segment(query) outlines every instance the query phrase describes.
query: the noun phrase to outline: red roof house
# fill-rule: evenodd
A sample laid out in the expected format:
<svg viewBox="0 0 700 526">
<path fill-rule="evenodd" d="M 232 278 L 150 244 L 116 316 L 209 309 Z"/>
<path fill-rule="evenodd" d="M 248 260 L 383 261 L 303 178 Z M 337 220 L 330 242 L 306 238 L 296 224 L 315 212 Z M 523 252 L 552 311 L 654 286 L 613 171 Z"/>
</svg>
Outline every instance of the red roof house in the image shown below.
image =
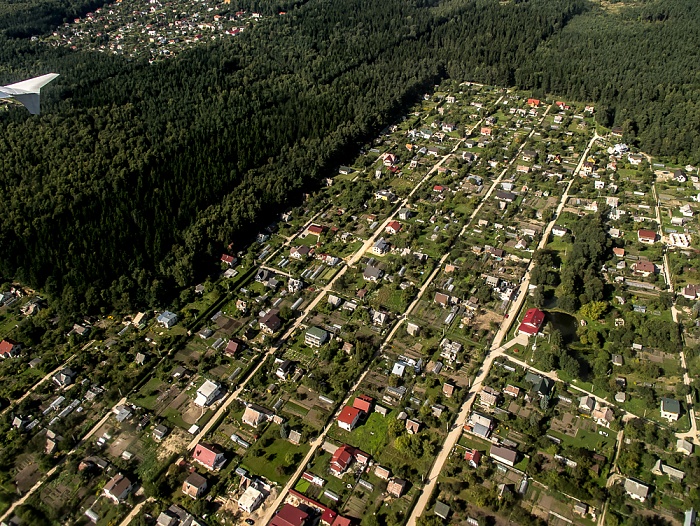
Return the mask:
<svg viewBox="0 0 700 526">
<path fill-rule="evenodd" d="M 20 344 L 10 339 L 3 339 L 0 343 L 0 358 L 8 358 L 14 356 L 19 352 L 21 348 Z"/>
<path fill-rule="evenodd" d="M 482 454 L 478 450 L 472 449 L 467 449 L 465 453 L 464 459 L 469 462 L 469 465 L 474 468 L 478 467 Z"/>
<path fill-rule="evenodd" d="M 325 227 L 314 224 L 311 224 L 307 229 L 308 232 L 314 234 L 319 235 L 323 233 L 325 229 Z"/>
<path fill-rule="evenodd" d="M 236 353 L 242 349 L 244 345 L 242 341 L 236 338 L 231 338 L 228 343 L 225 349 L 224 353 L 230 356 L 235 356 Z"/>
<path fill-rule="evenodd" d="M 221 261 L 225 263 L 230 266 L 234 265 L 236 261 L 236 257 L 226 254 L 222 254 L 221 259 Z"/>
<path fill-rule="evenodd" d="M 304 526 L 306 523 L 309 516 L 307 513 L 298 508 L 286 503 L 278 513 L 273 517 L 268 526 Z"/>
<path fill-rule="evenodd" d="M 526 313 L 518 329 L 518 334 L 523 333 L 529 336 L 539 333 L 544 321 L 545 313 L 536 308 L 531 308 Z"/>
<path fill-rule="evenodd" d="M 446 188 L 444 186 L 440 185 L 434 185 L 433 190 L 435 192 L 440 193 L 444 192 Z"/>
<path fill-rule="evenodd" d="M 530 98 L 527 101 L 527 105 L 531 106 L 532 107 L 539 107 L 541 103 L 542 102 L 538 99 Z"/>
<path fill-rule="evenodd" d="M 353 402 L 353 407 L 357 409 L 366 413 L 370 412 L 372 404 L 374 400 L 372 398 L 365 395 L 358 395 Z"/>
<path fill-rule="evenodd" d="M 331 471 L 337 476 L 341 476 L 353 461 L 352 447 L 347 445 L 343 445 L 336 450 L 331 459 L 330 466 Z"/>
<path fill-rule="evenodd" d="M 398 221 L 393 221 L 389 222 L 385 230 L 387 233 L 391 234 L 395 234 L 399 232 L 401 230 L 402 226 Z"/>
<path fill-rule="evenodd" d="M 638 229 L 638 241 L 642 243 L 651 244 L 655 243 L 657 236 L 656 232 L 652 230 L 644 229 Z"/>
<path fill-rule="evenodd" d="M 221 468 L 226 461 L 223 451 L 216 444 L 199 443 L 195 448 L 192 459 L 210 470 L 215 471 Z"/>
<path fill-rule="evenodd" d="M 656 272 L 656 267 L 654 263 L 649 261 L 639 261 L 634 264 L 633 268 L 634 274 L 639 274 L 646 277 Z"/>
<path fill-rule="evenodd" d="M 339 427 L 348 431 L 352 431 L 357 424 L 362 414 L 362 411 L 354 407 L 350 406 L 345 406 L 338 417 L 337 420 Z"/>
</svg>

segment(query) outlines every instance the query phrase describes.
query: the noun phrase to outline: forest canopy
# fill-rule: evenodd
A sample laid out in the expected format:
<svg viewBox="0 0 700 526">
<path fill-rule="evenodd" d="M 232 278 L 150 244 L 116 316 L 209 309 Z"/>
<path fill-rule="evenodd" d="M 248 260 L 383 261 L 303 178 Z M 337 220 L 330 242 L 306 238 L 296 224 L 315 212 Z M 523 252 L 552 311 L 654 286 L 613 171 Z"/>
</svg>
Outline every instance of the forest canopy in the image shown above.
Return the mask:
<svg viewBox="0 0 700 526">
<path fill-rule="evenodd" d="M 623 125 L 627 138 L 648 151 L 697 162 L 700 151 L 700 86 L 693 51 L 700 36 L 687 25 L 698 19 L 700 7 L 692 0 L 650 1 L 609 12 L 586 0 L 534 0 L 502 3 L 491 0 L 362 0 L 282 2 L 268 9 L 291 9 L 285 17 L 273 17 L 236 38 L 195 47 L 170 60 L 152 64 L 110 55 L 46 46 L 28 39 L 100 4 L 95 1 L 27 1 L 0 7 L 0 80 L 15 81 L 21 76 L 56 71 L 62 75 L 45 95 L 40 118 L 15 108 L 0 112 L 0 183 L 4 206 L 0 219 L 0 275 L 15 278 L 61 298 L 62 312 L 69 314 L 105 307 L 124 311 L 162 301 L 173 288 L 191 284 L 230 243 L 238 251 L 250 238 L 251 226 L 267 223 L 342 163 L 349 161 L 361 145 L 406 111 L 410 103 L 446 77 L 512 86 L 599 103 L 599 120 L 606 125 Z"/>
</svg>

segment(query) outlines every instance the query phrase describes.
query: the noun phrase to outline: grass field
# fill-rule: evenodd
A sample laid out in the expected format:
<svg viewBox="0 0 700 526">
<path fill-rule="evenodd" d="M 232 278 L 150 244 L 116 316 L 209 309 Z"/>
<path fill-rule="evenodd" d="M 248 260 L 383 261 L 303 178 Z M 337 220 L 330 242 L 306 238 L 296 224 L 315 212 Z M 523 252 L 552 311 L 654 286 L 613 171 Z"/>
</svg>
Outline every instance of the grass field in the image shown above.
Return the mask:
<svg viewBox="0 0 700 526">
<path fill-rule="evenodd" d="M 309 448 L 308 444 L 295 445 L 285 439 L 280 438 L 278 425 L 270 425 L 262 438 L 248 452 L 243 461 L 243 466 L 247 468 L 252 472 L 274 482 L 282 484 L 286 483 L 293 471 L 294 465 L 307 453 Z M 267 437 L 274 437 L 273 443 L 266 447 L 261 446 Z M 262 455 L 256 457 L 256 451 L 262 451 Z"/>
<path fill-rule="evenodd" d="M 386 445 L 388 441 L 388 421 L 396 417 L 394 410 L 385 417 L 377 413 L 373 413 L 367 418 L 366 422 L 360 425 L 351 432 L 348 432 L 335 426 L 331 433 L 336 439 L 340 441 L 361 449 L 372 456 L 376 456 Z"/>
<path fill-rule="evenodd" d="M 139 396 L 134 402 L 138 405 L 146 409 L 151 410 L 155 408 L 157 396 L 160 394 L 156 391 L 164 384 L 160 379 L 153 377 L 140 389 Z"/>
<path fill-rule="evenodd" d="M 602 436 L 597 433 L 579 429 L 575 438 L 563 433 L 550 429 L 547 433 L 557 438 L 559 438 L 565 443 L 575 447 L 581 447 L 593 451 L 599 451 L 612 447 L 616 437 L 616 433 L 607 429 L 608 437 Z"/>
</svg>

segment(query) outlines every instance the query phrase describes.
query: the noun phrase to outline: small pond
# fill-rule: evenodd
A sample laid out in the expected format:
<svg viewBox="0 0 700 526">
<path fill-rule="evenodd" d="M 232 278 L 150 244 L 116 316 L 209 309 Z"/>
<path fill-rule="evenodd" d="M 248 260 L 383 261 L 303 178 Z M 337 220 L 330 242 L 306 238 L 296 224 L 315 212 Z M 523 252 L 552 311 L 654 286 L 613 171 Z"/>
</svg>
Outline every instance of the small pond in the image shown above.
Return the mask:
<svg viewBox="0 0 700 526">
<path fill-rule="evenodd" d="M 578 339 L 576 335 L 578 327 L 578 322 L 576 318 L 568 313 L 557 311 L 546 311 L 546 319 L 551 325 L 551 329 L 556 329 L 560 331 L 562 335 L 564 343 L 570 343 Z"/>
</svg>

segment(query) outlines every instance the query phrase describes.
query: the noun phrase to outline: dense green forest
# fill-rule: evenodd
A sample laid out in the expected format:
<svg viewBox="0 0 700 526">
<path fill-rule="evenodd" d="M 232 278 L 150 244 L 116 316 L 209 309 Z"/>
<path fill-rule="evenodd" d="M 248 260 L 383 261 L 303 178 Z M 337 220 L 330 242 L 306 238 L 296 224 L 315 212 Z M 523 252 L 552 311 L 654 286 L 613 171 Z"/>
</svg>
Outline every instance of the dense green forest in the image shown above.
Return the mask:
<svg viewBox="0 0 700 526">
<path fill-rule="evenodd" d="M 167 300 L 167 292 L 192 282 L 201 273 L 211 271 L 216 258 L 231 243 L 235 251 L 249 241 L 253 227 L 276 219 L 276 212 L 300 200 L 301 194 L 350 157 L 380 129 L 402 114 L 410 103 L 444 77 L 532 88 L 536 94 L 551 91 L 582 100 L 599 100 L 605 107 L 599 112 L 605 124 L 624 124 L 630 138 L 646 149 L 696 161 L 699 155 L 698 68 L 690 51 L 699 33 L 687 30 L 700 13 L 694 0 L 657 1 L 609 12 L 585 0 L 535 0 L 501 3 L 491 0 L 354 0 L 269 3 L 268 10 L 290 9 L 286 16 L 272 18 L 234 39 L 197 47 L 169 61 L 150 64 L 102 54 L 47 47 L 26 38 L 98 5 L 94 2 L 29 1 L 0 7 L 0 81 L 52 71 L 63 74 L 45 93 L 42 116 L 33 118 L 17 107 L 0 113 L 0 187 L 4 205 L 0 220 L 0 275 L 17 278 L 60 298 L 64 315 L 103 307 L 126 310 Z M 655 56 L 667 58 L 653 68 L 645 58 L 645 46 L 628 46 L 626 38 L 644 40 L 646 27 Z"/>
</svg>

